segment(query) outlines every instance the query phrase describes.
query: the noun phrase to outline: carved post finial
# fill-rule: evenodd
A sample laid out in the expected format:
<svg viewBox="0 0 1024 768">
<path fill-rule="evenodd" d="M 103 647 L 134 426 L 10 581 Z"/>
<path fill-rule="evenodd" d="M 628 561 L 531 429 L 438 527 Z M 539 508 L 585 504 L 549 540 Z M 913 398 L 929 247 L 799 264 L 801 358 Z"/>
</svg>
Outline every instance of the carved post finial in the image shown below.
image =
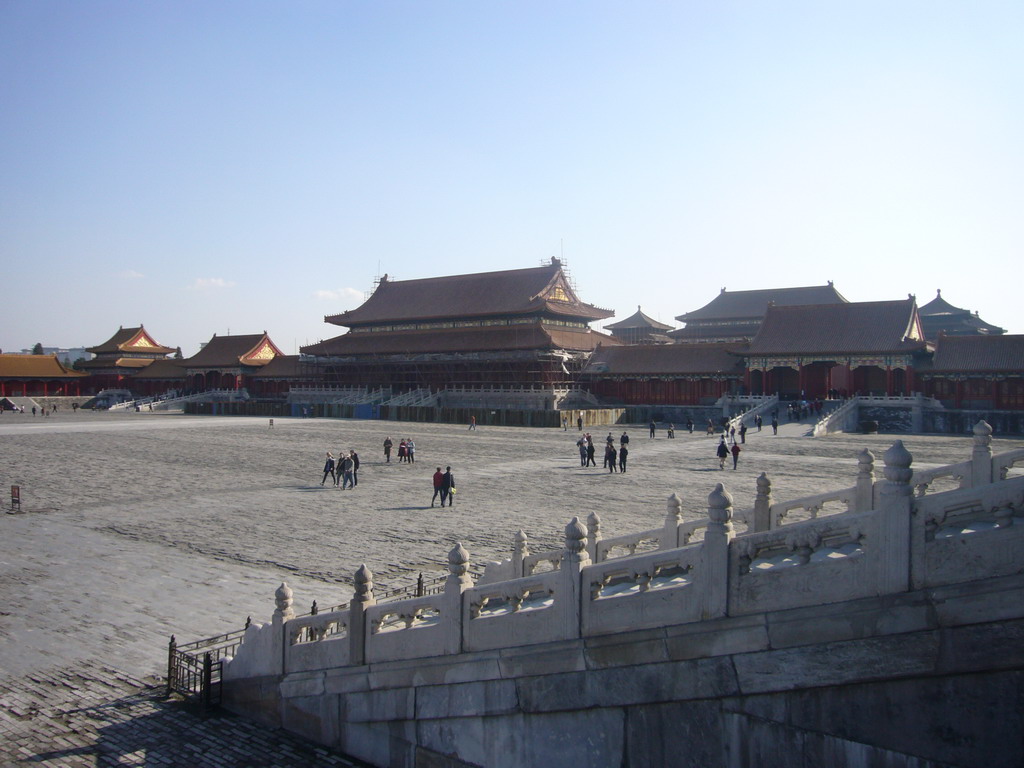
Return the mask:
<svg viewBox="0 0 1024 768">
<path fill-rule="evenodd" d="M 885 487 L 884 492 L 889 494 L 904 495 L 911 495 L 913 490 L 910 484 L 913 474 L 911 467 L 913 459 L 911 454 L 904 446 L 901 440 L 897 440 L 883 455 L 883 459 L 885 466 L 884 473 L 888 482 Z"/>
<path fill-rule="evenodd" d="M 751 526 L 748 520 L 748 529 L 757 532 L 763 532 L 771 529 L 771 514 L 772 484 L 766 473 L 762 472 L 756 479 L 756 494 L 754 506 L 754 518 Z"/>
<path fill-rule="evenodd" d="M 469 553 L 459 541 L 450 551 L 448 555 L 449 570 L 451 575 L 460 579 L 468 573 Z"/>
<path fill-rule="evenodd" d="M 587 536 L 587 531 L 577 515 L 566 525 L 564 530 L 565 542 L 565 550 L 571 553 L 578 554 L 584 550 Z"/>
<path fill-rule="evenodd" d="M 365 564 L 361 564 L 355 573 L 354 578 L 354 601 L 364 603 L 373 600 L 373 578 L 372 573 Z"/>
<path fill-rule="evenodd" d="M 601 532 L 601 518 L 594 510 L 587 516 L 587 539 L 586 544 L 587 552 L 591 562 L 597 562 L 597 546 L 602 537 Z"/>
<path fill-rule="evenodd" d="M 771 496 L 771 482 L 766 473 L 762 472 L 756 479 L 757 496 Z"/>
<path fill-rule="evenodd" d="M 724 488 L 723 483 L 717 483 L 713 491 L 708 497 L 708 509 L 709 517 L 712 522 L 724 525 L 730 523 L 732 515 L 733 496 Z"/>
<path fill-rule="evenodd" d="M 873 477 L 875 455 L 869 450 L 864 448 L 858 456 L 858 477 L 865 477 L 863 476 Z"/>
<path fill-rule="evenodd" d="M 282 583 L 275 592 L 275 602 L 276 608 L 274 615 L 274 619 L 290 619 L 295 615 L 292 609 L 293 597 L 293 592 L 286 582 Z"/>
</svg>

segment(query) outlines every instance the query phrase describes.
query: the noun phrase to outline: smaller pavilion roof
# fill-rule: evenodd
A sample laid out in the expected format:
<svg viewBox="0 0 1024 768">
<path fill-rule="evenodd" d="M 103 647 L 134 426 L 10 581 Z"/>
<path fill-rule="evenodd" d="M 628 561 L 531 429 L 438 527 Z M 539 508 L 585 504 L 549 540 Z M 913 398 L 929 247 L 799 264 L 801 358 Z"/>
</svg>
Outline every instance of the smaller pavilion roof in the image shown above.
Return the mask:
<svg viewBox="0 0 1024 768">
<path fill-rule="evenodd" d="M 140 352 L 156 354 L 167 354 L 172 353 L 176 350 L 158 344 L 145 330 L 141 324 L 139 327 L 127 328 L 121 327 L 110 339 L 95 347 L 87 348 L 88 352 L 98 355 L 104 354 L 108 355 L 123 352 Z"/>
<path fill-rule="evenodd" d="M 185 361 L 172 359 L 157 359 L 133 376 L 133 380 L 165 380 L 184 379 L 186 375 L 186 371 L 182 364 Z"/>
<path fill-rule="evenodd" d="M 276 357 L 265 365 L 254 375 L 260 378 L 291 378 L 300 377 L 304 374 L 299 355 L 283 355 Z"/>
<path fill-rule="evenodd" d="M 1004 335 L 950 336 L 942 335 L 937 340 L 931 370 L 965 373 L 977 372 L 1014 373 L 1024 376 L 1024 335 Z"/>
<path fill-rule="evenodd" d="M 761 289 L 729 292 L 723 287 L 719 295 L 702 308 L 676 317 L 679 321 L 689 323 L 695 321 L 763 317 L 770 305 L 781 306 L 796 306 L 841 303 L 849 303 L 835 288 L 830 280 L 825 286 Z"/>
<path fill-rule="evenodd" d="M 617 330 L 634 329 L 650 329 L 656 331 L 665 331 L 672 330 L 672 326 L 661 323 L 648 316 L 641 311 L 641 307 L 638 305 L 637 312 L 622 321 L 604 326 L 606 330 L 613 329 Z"/>
<path fill-rule="evenodd" d="M 73 378 L 79 378 L 87 376 L 88 374 L 68 368 L 62 364 L 56 355 L 38 355 L 0 354 L 0 378 L 36 379 Z"/>
<path fill-rule="evenodd" d="M 905 300 L 798 306 L 770 306 L 760 329 L 750 344 L 747 354 L 752 355 L 856 353 L 889 353 L 908 352 L 925 347 L 924 337 L 920 327 L 915 300 L 911 297 Z"/>
<path fill-rule="evenodd" d="M 707 343 L 698 345 L 668 344 L 654 344 L 611 346 L 601 345 L 594 353 L 584 371 L 585 375 L 629 376 L 634 375 L 654 375 L 737 374 L 743 372 L 742 345 L 722 343 Z"/>
<path fill-rule="evenodd" d="M 208 343 L 195 355 L 179 362 L 187 369 L 207 368 L 217 368 L 241 366 L 264 366 L 277 356 L 284 355 L 273 343 L 265 330 L 262 334 L 223 336 L 214 335 Z"/>
<path fill-rule="evenodd" d="M 986 322 L 969 310 L 954 306 L 943 298 L 939 289 L 935 298 L 918 309 L 927 338 L 936 338 L 942 333 L 949 335 L 1000 335 L 1005 333 L 1005 329 Z"/>
</svg>

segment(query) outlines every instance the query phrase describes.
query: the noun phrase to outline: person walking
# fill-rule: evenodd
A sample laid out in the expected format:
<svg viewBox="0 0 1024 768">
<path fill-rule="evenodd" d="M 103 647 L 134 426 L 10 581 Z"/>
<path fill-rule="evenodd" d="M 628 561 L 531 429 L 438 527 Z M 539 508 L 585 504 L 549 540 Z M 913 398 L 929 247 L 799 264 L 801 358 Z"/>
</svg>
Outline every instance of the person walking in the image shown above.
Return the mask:
<svg viewBox="0 0 1024 768">
<path fill-rule="evenodd" d="M 620 437 L 620 445 L 629 445 L 630 439 L 627 432 L 625 430 Z"/>
<path fill-rule="evenodd" d="M 741 450 L 739 443 L 734 442 L 732 445 L 731 450 L 733 461 L 733 469 L 736 470 L 737 468 L 738 460 Z"/>
<path fill-rule="evenodd" d="M 580 463 L 584 468 L 587 464 L 587 447 L 585 438 L 581 436 L 576 443 L 580 456 Z"/>
<path fill-rule="evenodd" d="M 771 424 L 773 431 L 773 435 L 777 435 L 778 424 L 778 420 L 777 416 L 773 416 Z"/>
<path fill-rule="evenodd" d="M 387 463 L 390 463 L 391 451 L 393 446 L 393 442 L 389 436 L 387 436 L 384 441 L 383 446 L 385 458 Z"/>
<path fill-rule="evenodd" d="M 407 454 L 407 463 L 414 463 L 415 459 L 415 445 L 412 439 L 408 439 L 406 444 Z"/>
<path fill-rule="evenodd" d="M 610 473 L 615 473 L 617 466 L 617 452 L 612 443 L 607 443 L 605 451 L 605 465 L 608 469 Z"/>
<path fill-rule="evenodd" d="M 654 439 L 656 431 L 656 422 L 652 419 L 649 425 L 649 435 L 650 439 Z"/>
<path fill-rule="evenodd" d="M 758 433 L 762 430 L 763 419 L 759 413 L 755 418 L 755 423 Z"/>
<path fill-rule="evenodd" d="M 667 439 L 674 439 L 675 435 L 674 427 L 674 423 L 669 423 L 667 430 Z"/>
<path fill-rule="evenodd" d="M 745 436 L 747 432 L 747 427 L 745 423 L 741 423 L 740 430 L 739 428 L 740 442 L 745 444 Z"/>
<path fill-rule="evenodd" d="M 335 467 L 335 460 L 331 452 L 328 451 L 326 455 L 326 461 L 325 461 L 323 478 L 320 485 L 323 487 L 329 474 L 332 479 L 332 484 L 336 484 Z"/>
<path fill-rule="evenodd" d="M 405 462 L 407 458 L 407 445 L 404 439 L 400 441 L 398 448 L 398 459 L 399 463 Z"/>
<path fill-rule="evenodd" d="M 606 438 L 606 445 L 603 463 L 603 468 L 607 468 L 610 459 L 610 455 L 614 453 L 614 439 L 610 431 Z"/>
<path fill-rule="evenodd" d="M 443 478 L 443 474 L 440 467 L 437 467 L 433 477 L 433 494 L 431 502 L 431 507 L 434 507 L 435 501 L 441 494 Z M 442 507 L 444 504 L 444 497 L 442 497 Z"/>
<path fill-rule="evenodd" d="M 626 471 L 626 467 L 628 454 L 628 448 L 627 444 L 620 444 L 619 455 L 619 467 L 620 473 L 624 473 Z"/>
<path fill-rule="evenodd" d="M 587 432 L 586 439 L 586 445 L 587 463 L 585 466 L 592 466 L 596 467 L 596 462 L 594 458 L 595 454 L 595 447 L 591 435 Z"/>
<path fill-rule="evenodd" d="M 723 435 L 717 447 L 717 451 L 716 452 L 719 459 L 720 466 L 720 470 L 724 470 L 725 462 L 729 454 L 729 449 L 726 443 L 725 435 Z"/>
<path fill-rule="evenodd" d="M 358 472 L 360 465 L 360 459 L 355 449 L 350 449 L 350 455 L 353 465 L 352 471 L 353 481 L 353 486 L 358 486 Z"/>
<path fill-rule="evenodd" d="M 706 436 L 713 436 L 714 432 L 714 426 L 713 422 L 709 417 L 706 429 Z"/>
<path fill-rule="evenodd" d="M 441 506 L 444 507 L 446 499 L 449 507 L 452 506 L 456 488 L 454 477 L 451 471 L 451 467 L 447 466 L 445 472 L 442 477 L 441 486 Z"/>
<path fill-rule="evenodd" d="M 735 444 L 736 440 L 736 428 L 734 424 L 730 429 L 730 439 L 733 444 Z"/>
<path fill-rule="evenodd" d="M 581 415 L 579 415 L 576 422 L 577 424 L 578 431 L 582 432 L 583 420 Z"/>
<path fill-rule="evenodd" d="M 353 468 L 353 462 L 350 456 L 343 454 L 340 461 L 342 476 L 342 482 L 341 489 L 354 488 Z"/>
<path fill-rule="evenodd" d="M 694 424 L 692 418 L 688 418 L 686 424 L 689 434 L 693 435 L 694 428 Z"/>
<path fill-rule="evenodd" d="M 567 431 L 567 428 L 568 420 L 567 416 L 563 415 L 562 417 L 562 421 L 563 431 Z"/>
<path fill-rule="evenodd" d="M 475 431 L 476 429 L 476 417 L 475 415 L 471 415 L 469 427 L 470 432 L 471 431 Z"/>
</svg>

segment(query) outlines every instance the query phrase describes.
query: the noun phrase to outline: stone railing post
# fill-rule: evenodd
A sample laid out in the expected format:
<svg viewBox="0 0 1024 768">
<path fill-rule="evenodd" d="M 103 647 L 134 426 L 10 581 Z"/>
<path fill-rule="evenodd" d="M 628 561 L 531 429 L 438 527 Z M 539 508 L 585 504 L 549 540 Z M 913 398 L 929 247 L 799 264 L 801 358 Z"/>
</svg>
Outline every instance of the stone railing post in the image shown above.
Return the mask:
<svg viewBox="0 0 1024 768">
<path fill-rule="evenodd" d="M 448 654 L 459 654 L 462 649 L 462 596 L 464 591 L 474 585 L 468 573 L 469 554 L 461 543 L 457 543 L 448 554 L 449 574 L 445 582 L 444 597 L 444 605 L 442 609 L 442 618 L 445 628 L 444 652 Z"/>
<path fill-rule="evenodd" d="M 858 471 L 854 496 L 854 512 L 863 512 L 871 510 L 874 505 L 874 456 L 869 449 L 865 449 L 858 455 Z"/>
<path fill-rule="evenodd" d="M 680 497 L 674 492 L 667 500 L 667 508 L 659 548 L 662 549 L 672 549 L 679 546 L 679 534 L 678 529 L 682 522 L 682 502 Z"/>
<path fill-rule="evenodd" d="M 602 535 L 600 530 L 601 522 L 599 515 L 595 512 L 591 512 L 588 516 L 587 521 L 587 529 L 588 533 L 587 540 L 587 553 L 591 562 L 598 562 L 597 552 L 598 543 L 601 539 Z"/>
<path fill-rule="evenodd" d="M 771 481 L 763 471 L 756 481 L 756 495 L 754 504 L 753 517 L 749 527 L 752 532 L 761 532 L 768 531 L 771 527 L 771 504 L 772 500 Z"/>
<path fill-rule="evenodd" d="M 877 532 L 874 543 L 878 553 L 876 561 L 878 590 L 880 594 L 891 594 L 907 591 L 910 585 L 911 539 L 911 517 L 913 500 L 912 471 L 912 456 L 898 439 L 883 455 L 886 481 L 882 486 L 875 519 Z"/>
<path fill-rule="evenodd" d="M 706 619 L 725 616 L 728 610 L 729 575 L 729 546 L 734 536 L 733 526 L 731 522 L 733 498 L 722 484 L 718 483 L 708 498 L 708 509 L 709 523 L 706 531 L 702 548 L 701 589 L 702 605 L 701 618 Z"/>
<path fill-rule="evenodd" d="M 528 538 L 524 531 L 521 529 L 515 534 L 512 560 L 513 578 L 518 578 L 526 576 L 524 562 L 525 558 L 529 556 Z"/>
<path fill-rule="evenodd" d="M 556 599 L 562 624 L 561 636 L 567 639 L 579 637 L 581 632 L 581 603 L 583 592 L 581 581 L 581 569 L 591 563 L 587 550 L 587 530 L 576 516 L 565 527 L 565 545 L 559 567 L 559 580 Z"/>
<path fill-rule="evenodd" d="M 295 615 L 292 608 L 293 600 L 293 592 L 286 582 L 282 583 L 275 592 L 275 610 L 272 616 L 273 636 L 273 660 L 274 674 L 283 674 L 285 670 L 285 655 L 287 651 L 288 645 L 285 635 L 287 630 L 285 625 Z"/>
<path fill-rule="evenodd" d="M 348 628 L 349 644 L 349 665 L 365 665 L 367 636 L 366 625 L 366 609 L 376 604 L 373 592 L 373 580 L 372 573 L 363 563 L 354 575 L 354 594 L 349 606 L 349 624 Z"/>
<path fill-rule="evenodd" d="M 973 427 L 973 443 L 972 458 L 971 487 L 975 488 L 992 483 L 995 479 L 992 467 L 992 460 L 991 437 L 993 430 L 987 422 L 981 420 Z"/>
</svg>

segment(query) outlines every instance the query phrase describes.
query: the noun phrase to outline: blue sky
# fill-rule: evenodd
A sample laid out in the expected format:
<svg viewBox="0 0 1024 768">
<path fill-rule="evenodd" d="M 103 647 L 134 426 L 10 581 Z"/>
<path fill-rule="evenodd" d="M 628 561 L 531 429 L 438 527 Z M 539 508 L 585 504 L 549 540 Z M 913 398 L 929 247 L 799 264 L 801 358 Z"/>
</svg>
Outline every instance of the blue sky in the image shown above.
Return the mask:
<svg viewBox="0 0 1024 768">
<path fill-rule="evenodd" d="M 850 301 L 943 297 L 1014 333 L 1024 332 L 1019 271 L 1024 240 L 1024 3 L 1016 2 L 278 2 L 97 2 L 0 0 L 0 261 L 3 266 L 0 348 L 96 345 L 120 327 L 143 324 L 159 342 L 193 354 L 212 334 L 268 332 L 285 352 L 344 331 L 321 318 L 357 306 L 383 272 L 400 279 L 536 266 L 562 253 L 582 299 L 627 317 L 638 307 L 663 322 L 704 305 L 720 291 L 833 283 Z"/>
</svg>

